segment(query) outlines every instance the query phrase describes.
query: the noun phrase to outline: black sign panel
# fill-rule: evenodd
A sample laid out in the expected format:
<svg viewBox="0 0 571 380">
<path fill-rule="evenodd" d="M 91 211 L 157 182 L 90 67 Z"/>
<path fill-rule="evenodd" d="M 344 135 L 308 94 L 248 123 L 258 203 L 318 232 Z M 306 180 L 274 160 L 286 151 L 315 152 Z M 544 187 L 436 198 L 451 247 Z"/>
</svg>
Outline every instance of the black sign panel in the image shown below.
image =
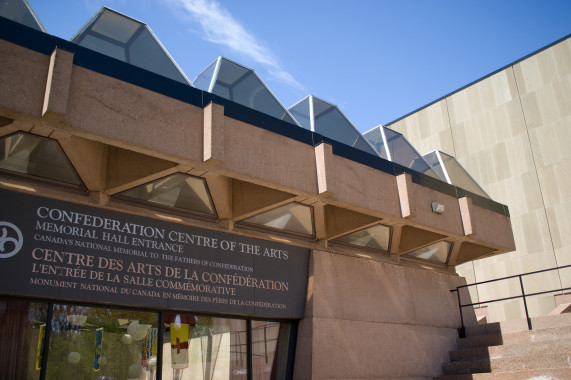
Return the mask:
<svg viewBox="0 0 571 380">
<path fill-rule="evenodd" d="M 23 295 L 169 309 L 186 309 L 199 312 L 214 312 L 285 318 L 303 318 L 307 285 L 309 250 L 273 242 L 244 237 L 97 208 L 4 190 L 0 190 L 0 293 Z"/>
</svg>

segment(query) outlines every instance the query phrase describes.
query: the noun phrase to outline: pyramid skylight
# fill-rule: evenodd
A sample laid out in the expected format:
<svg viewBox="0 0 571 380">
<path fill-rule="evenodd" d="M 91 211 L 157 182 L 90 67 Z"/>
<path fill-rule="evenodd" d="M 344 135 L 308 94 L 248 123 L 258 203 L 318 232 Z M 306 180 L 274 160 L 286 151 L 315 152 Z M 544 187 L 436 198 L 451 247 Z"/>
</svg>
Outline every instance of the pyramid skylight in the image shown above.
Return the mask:
<svg viewBox="0 0 571 380">
<path fill-rule="evenodd" d="M 313 96 L 311 94 L 288 109 L 301 126 L 307 129 L 320 134 L 331 139 L 359 149 L 371 154 L 378 155 L 375 151 L 354 126 L 340 110 L 337 106 L 331 104 Z"/>
<path fill-rule="evenodd" d="M 22 24 L 35 29 L 41 31 L 45 33 L 46 31 L 42 24 L 29 4 L 26 0 L 13 0 L 9 1 L 4 1 L 0 2 L 0 16 Z"/>
<path fill-rule="evenodd" d="M 426 161 L 432 168 L 436 172 L 447 182 L 458 187 L 471 192 L 487 198 L 491 198 L 487 194 L 481 187 L 470 175 L 456 159 L 452 156 L 437 150 L 435 150 L 423 156 Z"/>
<path fill-rule="evenodd" d="M 191 84 L 173 59 L 147 25 L 141 22 L 103 6 L 71 39 L 71 41 L 82 46 L 106 55 L 134 65 L 185 84 Z"/>
<path fill-rule="evenodd" d="M 181 173 L 175 173 L 175 174 L 150 182 L 122 192 L 114 196 L 115 198 L 142 203 L 158 207 L 192 213 L 210 218 L 216 217 L 216 214 L 205 179 Z"/>
<path fill-rule="evenodd" d="M 21 176 L 25 178 L 34 179 L 55 183 L 79 189 L 85 189 L 83 183 L 57 141 L 52 139 L 39 136 L 23 132 L 19 132 L 0 138 L 0 171 Z"/>
<path fill-rule="evenodd" d="M 293 124 L 298 124 L 285 108 L 253 70 L 243 66 L 223 57 L 219 57 L 216 61 L 211 64 L 197 76 L 193 83 L 195 87 L 256 110 Z"/>
<path fill-rule="evenodd" d="M 407 140 L 403 135 L 388 128 L 379 125 L 371 130 L 363 134 L 363 135 L 375 149 L 381 157 L 416 171 L 441 180 L 445 180 L 432 170 L 430 166 Z"/>
</svg>

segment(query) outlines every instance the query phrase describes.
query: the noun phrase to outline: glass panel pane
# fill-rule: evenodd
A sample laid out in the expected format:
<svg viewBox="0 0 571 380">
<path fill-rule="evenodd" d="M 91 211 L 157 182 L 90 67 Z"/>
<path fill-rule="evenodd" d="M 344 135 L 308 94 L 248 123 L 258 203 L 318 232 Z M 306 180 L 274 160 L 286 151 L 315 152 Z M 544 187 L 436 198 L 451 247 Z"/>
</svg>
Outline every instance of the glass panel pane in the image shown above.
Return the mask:
<svg viewBox="0 0 571 380">
<path fill-rule="evenodd" d="M 84 47 L 98 52 L 119 60 L 126 62 L 126 53 L 124 47 L 108 41 L 93 36 L 89 34 L 86 34 L 81 41 L 80 45 Z"/>
<path fill-rule="evenodd" d="M 302 100 L 293 106 L 288 109 L 292 115 L 297 121 L 300 125 L 302 127 L 308 130 L 311 130 L 310 111 L 309 105 L 310 97 L 306 97 L 306 98 Z"/>
<path fill-rule="evenodd" d="M 194 87 L 204 91 L 208 91 L 218 60 L 216 60 L 211 64 L 197 76 L 193 83 Z"/>
<path fill-rule="evenodd" d="M 43 356 L 43 345 L 45 334 L 47 311 L 47 304 L 41 303 L 30 303 L 22 301 L 0 300 L 0 379 L 23 379 L 32 380 L 39 379 Z"/>
<path fill-rule="evenodd" d="M 375 225 L 362 230 L 357 231 L 341 237 L 335 240 L 347 243 L 366 247 L 388 251 L 390 239 L 390 233 L 391 229 L 389 227 L 382 225 Z"/>
<path fill-rule="evenodd" d="M 187 83 L 186 79 L 181 73 L 178 68 L 173 62 L 171 58 L 155 38 L 148 28 L 144 28 L 142 31 L 128 47 L 129 56 L 127 61 L 139 67 L 164 76 L 182 83 Z"/>
<path fill-rule="evenodd" d="M 101 14 L 91 28 L 93 31 L 111 39 L 115 40 L 121 43 L 126 43 L 133 35 L 142 24 L 124 16 L 106 9 Z"/>
<path fill-rule="evenodd" d="M 61 304 L 54 306 L 46 379 L 91 379 L 97 377 L 105 379 L 134 379 L 145 378 L 146 374 L 155 370 L 152 357 L 156 355 L 156 348 L 158 329 L 158 314 L 147 312 Z"/>
<path fill-rule="evenodd" d="M 436 151 L 434 151 L 422 156 L 432 169 L 440 178 L 443 181 L 450 183 L 446 178 L 446 176 L 444 173 L 440 160 Z"/>
<path fill-rule="evenodd" d="M 289 344 L 291 325 L 287 323 L 260 321 L 252 321 L 252 335 L 251 339 L 252 343 L 252 365 L 253 379 L 262 380 L 273 380 L 284 379 L 287 371 L 287 357 L 289 349 Z"/>
<path fill-rule="evenodd" d="M 366 143 L 362 140 L 359 145 L 357 143 L 362 137 L 352 124 L 342 113 L 337 107 L 314 97 L 310 97 L 313 101 L 314 123 L 314 128 L 315 132 L 334 140 L 360 149 L 371 154 L 377 155 L 375 151 Z"/>
<path fill-rule="evenodd" d="M 363 134 L 363 137 L 367 139 L 381 157 L 388 160 L 388 157 L 384 143 L 382 134 L 381 127 L 377 127 Z"/>
<path fill-rule="evenodd" d="M 440 152 L 441 157 L 444 165 L 449 176 L 451 183 L 463 189 L 482 196 L 488 198 L 489 197 L 485 192 L 479 185 L 460 164 L 455 158 L 442 152 Z"/>
<path fill-rule="evenodd" d="M 223 58 L 216 79 L 215 85 L 212 92 L 227 99 L 256 110 L 291 123 L 295 123 L 294 119 L 289 115 L 287 111 L 275 97 L 267 87 L 254 72 L 254 71 L 238 64 Z"/>
<path fill-rule="evenodd" d="M 245 320 L 208 317 L 185 314 L 169 314 L 165 316 L 163 351 L 163 366 L 162 379 L 194 380 L 199 379 L 247 379 L 247 336 Z"/>
<path fill-rule="evenodd" d="M 405 255 L 423 259 L 436 261 L 442 263 L 446 263 L 452 244 L 446 241 L 443 241 L 424 247 L 408 253 Z"/>
<path fill-rule="evenodd" d="M 214 215 L 214 208 L 210 199 L 207 187 L 204 179 L 179 173 L 173 175 L 127 190 L 119 194 L 122 197 L 132 198 L 150 203 L 188 210 L 206 214 Z"/>
<path fill-rule="evenodd" d="M 424 161 L 420 155 L 408 141 L 401 134 L 384 127 L 385 136 L 387 140 L 387 144 L 391 155 L 392 161 L 421 173 L 428 175 L 435 178 L 440 179 L 435 172 L 431 170 L 428 164 Z"/>
<path fill-rule="evenodd" d="M 291 203 L 263 213 L 262 213 L 246 219 L 243 221 L 250 223 L 297 233 L 308 235 L 313 235 L 313 228 L 312 209 L 308 206 L 296 203 Z"/>
<path fill-rule="evenodd" d="M 12 0 L 10 1 L 4 1 L 0 2 L 0 16 L 11 20 L 35 29 L 43 32 L 47 32 L 37 17 L 35 13 L 26 0 Z"/>
<path fill-rule="evenodd" d="M 25 133 L 17 133 L 0 139 L 0 168 L 39 177 L 79 186 L 82 186 L 82 183 L 59 145 L 55 140 Z"/>
</svg>

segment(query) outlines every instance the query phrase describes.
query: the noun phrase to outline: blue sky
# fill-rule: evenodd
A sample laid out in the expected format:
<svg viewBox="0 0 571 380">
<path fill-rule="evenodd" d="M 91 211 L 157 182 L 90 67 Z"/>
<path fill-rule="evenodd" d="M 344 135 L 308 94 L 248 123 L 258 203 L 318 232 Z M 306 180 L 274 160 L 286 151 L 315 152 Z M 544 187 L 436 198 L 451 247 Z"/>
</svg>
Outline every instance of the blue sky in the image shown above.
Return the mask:
<svg viewBox="0 0 571 380">
<path fill-rule="evenodd" d="M 147 23 L 190 80 L 221 55 L 254 69 L 284 105 L 289 107 L 307 95 L 312 94 L 338 106 L 360 131 L 364 132 L 380 124 L 386 124 L 533 52 L 571 33 L 571 1 L 567 0 L 308 0 L 292 0 L 281 2 L 266 0 L 28 0 L 49 33 L 68 40 L 103 5 Z"/>
</svg>

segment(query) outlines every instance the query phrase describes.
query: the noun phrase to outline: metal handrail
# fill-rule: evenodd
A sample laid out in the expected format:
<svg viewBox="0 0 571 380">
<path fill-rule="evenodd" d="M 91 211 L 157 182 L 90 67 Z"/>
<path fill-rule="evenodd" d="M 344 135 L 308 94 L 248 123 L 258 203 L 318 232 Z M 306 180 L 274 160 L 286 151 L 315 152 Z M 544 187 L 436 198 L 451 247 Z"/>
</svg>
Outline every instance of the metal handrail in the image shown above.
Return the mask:
<svg viewBox="0 0 571 380">
<path fill-rule="evenodd" d="M 450 292 L 457 292 L 458 303 L 460 312 L 461 324 L 460 337 L 465 337 L 465 329 L 462 310 L 463 307 L 474 306 L 519 298 L 523 298 L 524 307 L 529 331 L 532 327 L 531 319 L 529 316 L 526 298 L 527 297 L 550 293 L 571 290 L 571 287 L 555 289 L 553 289 L 546 291 L 527 294 L 525 292 L 522 277 L 540 273 L 563 269 L 571 267 L 571 264 L 559 267 L 553 268 L 530 272 L 516 275 L 508 276 L 501 278 L 479 282 L 471 284 L 458 286 L 454 289 L 450 290 Z M 519 278 L 521 291 L 521 295 L 496 299 L 480 302 L 465 304 L 461 304 L 461 298 L 459 289 L 494 282 L 511 279 L 513 278 Z"/>
</svg>

